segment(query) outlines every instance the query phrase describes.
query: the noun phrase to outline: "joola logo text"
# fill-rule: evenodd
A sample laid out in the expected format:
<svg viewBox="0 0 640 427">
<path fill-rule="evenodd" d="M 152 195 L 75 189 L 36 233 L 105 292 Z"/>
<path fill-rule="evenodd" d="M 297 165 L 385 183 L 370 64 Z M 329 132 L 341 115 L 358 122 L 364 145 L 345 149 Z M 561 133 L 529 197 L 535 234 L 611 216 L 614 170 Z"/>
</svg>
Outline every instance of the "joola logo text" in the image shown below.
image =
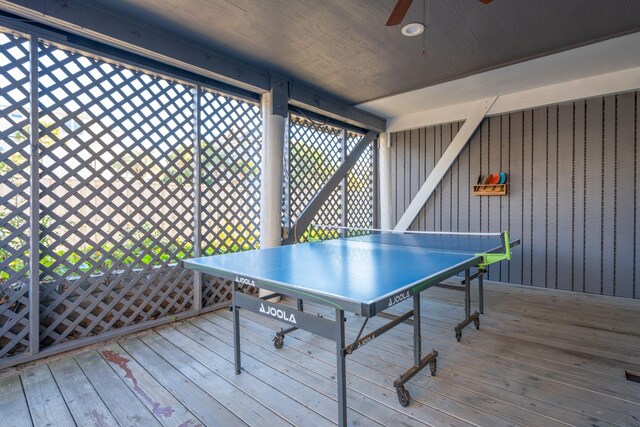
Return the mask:
<svg viewBox="0 0 640 427">
<path fill-rule="evenodd" d="M 360 346 L 363 346 L 369 343 L 375 339 L 376 337 L 377 336 L 373 335 L 361 341 Z"/>
<path fill-rule="evenodd" d="M 250 279 L 237 276 L 235 276 L 235 281 L 239 284 L 253 286 L 255 286 L 255 281 Z"/>
<path fill-rule="evenodd" d="M 390 298 L 389 297 L 389 301 L 388 305 L 389 307 L 398 303 L 410 297 L 410 291 L 407 291 L 403 293 Z"/>
<path fill-rule="evenodd" d="M 295 324 L 297 323 L 294 314 L 289 314 L 285 311 L 281 309 L 269 305 L 265 306 L 262 302 L 259 310 L 260 312 L 279 319 Z"/>
</svg>

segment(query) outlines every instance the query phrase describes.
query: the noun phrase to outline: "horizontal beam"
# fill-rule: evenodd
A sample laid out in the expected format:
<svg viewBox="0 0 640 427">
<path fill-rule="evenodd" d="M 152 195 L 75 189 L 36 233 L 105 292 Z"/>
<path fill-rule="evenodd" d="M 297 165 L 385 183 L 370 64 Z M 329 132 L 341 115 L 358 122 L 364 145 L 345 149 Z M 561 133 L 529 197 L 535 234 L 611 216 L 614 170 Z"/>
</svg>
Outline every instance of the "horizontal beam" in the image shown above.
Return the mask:
<svg viewBox="0 0 640 427">
<path fill-rule="evenodd" d="M 486 116 L 492 116 L 578 100 L 632 91 L 640 89 L 640 67 L 633 68 L 569 81 L 522 91 L 500 95 Z M 391 118 L 388 121 L 388 132 L 396 132 L 457 121 L 466 120 L 477 101 L 472 101 Z"/>
<path fill-rule="evenodd" d="M 475 103 L 475 101 L 427 110 L 400 116 L 388 118 L 388 133 L 407 131 L 407 130 L 418 129 L 441 124 L 463 121 L 467 118 Z"/>
<path fill-rule="evenodd" d="M 291 81 L 290 90 L 290 104 L 342 121 L 355 126 L 375 131 L 379 133 L 386 131 L 386 119 L 375 115 L 366 111 L 362 110 L 305 86 Z"/>
<path fill-rule="evenodd" d="M 640 67 L 631 69 L 614 72 L 571 81 L 500 96 L 494 105 L 489 111 L 487 115 L 494 115 L 557 104 L 578 100 L 637 90 L 640 89 Z"/>
<path fill-rule="evenodd" d="M 309 111 L 309 110 L 289 104 L 289 113 L 302 117 L 308 120 L 313 121 L 334 127 L 343 129 L 349 132 L 363 134 L 367 133 L 367 129 L 349 124 L 341 120 L 331 118 L 321 114 Z"/>
<path fill-rule="evenodd" d="M 225 56 L 159 28 L 154 28 L 143 22 L 119 14 L 109 9 L 88 4 L 73 0 L 58 1 L 52 0 L 0 0 L 0 8 L 41 23 L 50 24 L 68 31 L 114 46 L 119 47 L 167 63 L 215 78 L 226 83 L 242 84 L 242 88 L 265 91 L 270 90 L 270 76 L 268 72 Z"/>
<path fill-rule="evenodd" d="M 176 80 L 185 83 L 196 84 L 222 93 L 249 101 L 258 102 L 261 97 L 254 91 L 250 91 L 194 72 L 128 51 L 59 29 L 54 29 L 44 24 L 17 22 L 14 15 L 0 10 L 0 26 L 22 33 L 31 34 L 39 38 L 54 42 L 61 46 L 80 51 L 137 68 L 141 68 Z"/>
<path fill-rule="evenodd" d="M 61 29 L 79 37 L 85 38 L 167 64 L 259 94 L 270 91 L 272 75 L 270 71 L 233 58 L 208 47 L 185 39 L 178 34 L 155 27 L 131 17 L 124 16 L 108 8 L 86 3 L 76 0 L 0 0 L 0 9 L 45 25 Z M 357 108 L 332 96 L 294 81 L 289 81 L 289 103 L 369 130 L 384 131 L 386 127 L 385 119 Z"/>
<path fill-rule="evenodd" d="M 311 223 L 317 212 L 335 189 L 346 176 L 361 156 L 365 149 L 370 145 L 377 135 L 376 131 L 369 131 L 352 150 L 336 171 L 316 194 L 313 198 L 296 219 L 294 225 L 290 228 L 286 237 L 283 241 L 283 244 L 291 244 L 296 243 L 298 239 Z"/>
</svg>

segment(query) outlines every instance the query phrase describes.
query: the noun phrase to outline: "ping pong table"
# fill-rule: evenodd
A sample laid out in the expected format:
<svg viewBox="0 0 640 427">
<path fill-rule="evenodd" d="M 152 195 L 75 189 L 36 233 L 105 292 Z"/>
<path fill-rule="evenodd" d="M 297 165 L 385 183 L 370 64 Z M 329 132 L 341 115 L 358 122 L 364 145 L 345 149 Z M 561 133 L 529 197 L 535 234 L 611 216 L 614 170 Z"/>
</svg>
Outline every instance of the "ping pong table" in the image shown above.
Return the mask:
<svg viewBox="0 0 640 427">
<path fill-rule="evenodd" d="M 510 240 L 507 232 L 487 234 L 457 233 L 371 233 L 315 242 L 184 260 L 184 266 L 193 270 L 233 281 L 232 301 L 235 372 L 241 374 L 240 308 L 275 319 L 290 326 L 275 333 L 274 342 L 275 348 L 283 348 L 285 334 L 301 329 L 336 342 L 338 419 L 340 427 L 347 424 L 346 375 L 346 356 L 402 323 L 413 324 L 413 342 L 414 364 L 393 383 L 401 406 L 409 406 L 411 396 L 404 385 L 425 367 L 430 366 L 431 376 L 436 374 L 438 353 L 435 349 L 424 356 L 422 350 L 420 315 L 420 294 L 425 290 L 459 274 L 464 274 L 465 318 L 455 329 L 458 340 L 464 327 L 473 322 L 479 328 L 479 313 L 470 311 L 470 284 L 473 279 L 478 279 L 482 312 L 482 276 L 488 265 L 510 259 L 511 247 L 519 244 L 519 240 Z M 358 336 L 350 344 L 346 344 L 344 312 L 350 312 L 361 316 L 363 320 Z M 304 311 L 304 300 L 331 307 L 336 312 L 333 319 L 322 317 Z M 375 316 L 380 316 L 391 320 L 381 327 L 363 336 L 368 319 Z M 410 298 L 414 307 L 398 317 L 384 311 Z M 247 286 L 265 289 L 275 293 L 262 298 L 238 291 Z M 297 308 L 268 301 L 276 295 L 297 298 Z"/>
</svg>

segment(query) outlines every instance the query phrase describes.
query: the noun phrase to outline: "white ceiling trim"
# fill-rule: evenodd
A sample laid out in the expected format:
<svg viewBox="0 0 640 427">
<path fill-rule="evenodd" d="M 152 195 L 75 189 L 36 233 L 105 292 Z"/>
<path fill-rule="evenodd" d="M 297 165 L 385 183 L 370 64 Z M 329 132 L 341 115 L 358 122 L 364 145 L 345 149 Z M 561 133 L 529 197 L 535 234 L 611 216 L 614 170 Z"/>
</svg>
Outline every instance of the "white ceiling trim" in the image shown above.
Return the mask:
<svg viewBox="0 0 640 427">
<path fill-rule="evenodd" d="M 538 88 L 552 87 L 556 90 L 565 84 L 579 89 L 583 80 L 599 76 L 608 76 L 604 79 L 618 78 L 617 71 L 640 68 L 640 33 L 634 33 L 551 55 L 481 73 L 460 79 L 360 104 L 360 108 L 388 118 L 392 123 L 401 117 L 429 111 L 434 118 L 439 115 L 438 123 L 459 120 L 460 116 L 448 116 L 466 108 L 467 113 L 476 101 L 488 97 L 520 94 L 532 96 Z M 604 85 L 600 80 L 596 79 L 589 82 L 595 85 Z M 497 102 L 494 108 L 498 108 L 501 103 Z M 634 89 L 630 87 L 621 91 Z"/>
<path fill-rule="evenodd" d="M 567 102 L 575 100 L 631 91 L 640 89 L 640 67 L 619 71 L 523 91 L 499 96 L 486 115 L 490 116 Z M 390 118 L 387 123 L 387 132 L 394 132 L 419 128 L 432 125 L 457 121 L 466 120 L 477 101 L 473 101 Z"/>
</svg>

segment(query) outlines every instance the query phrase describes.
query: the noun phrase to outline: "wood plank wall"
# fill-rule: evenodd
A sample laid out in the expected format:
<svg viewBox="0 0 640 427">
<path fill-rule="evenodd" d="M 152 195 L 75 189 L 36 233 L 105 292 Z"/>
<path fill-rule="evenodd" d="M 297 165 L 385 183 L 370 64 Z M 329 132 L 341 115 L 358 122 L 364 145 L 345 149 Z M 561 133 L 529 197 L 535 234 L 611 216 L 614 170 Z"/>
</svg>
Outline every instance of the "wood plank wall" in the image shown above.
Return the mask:
<svg viewBox="0 0 640 427">
<path fill-rule="evenodd" d="M 523 245 L 516 250 L 511 263 L 490 267 L 489 279 L 519 284 L 640 299 L 640 287 L 637 276 L 640 259 L 638 232 L 638 188 L 639 184 L 638 163 L 639 92 L 626 93 L 506 114 L 485 119 L 412 225 L 415 230 L 470 231 L 494 232 L 508 229 L 513 237 L 520 237 Z M 392 152 L 393 221 L 398 220 L 462 124 L 458 122 L 391 134 Z M 509 194 L 503 197 L 472 196 L 471 191 L 479 176 L 501 171 L 508 174 Z"/>
</svg>

